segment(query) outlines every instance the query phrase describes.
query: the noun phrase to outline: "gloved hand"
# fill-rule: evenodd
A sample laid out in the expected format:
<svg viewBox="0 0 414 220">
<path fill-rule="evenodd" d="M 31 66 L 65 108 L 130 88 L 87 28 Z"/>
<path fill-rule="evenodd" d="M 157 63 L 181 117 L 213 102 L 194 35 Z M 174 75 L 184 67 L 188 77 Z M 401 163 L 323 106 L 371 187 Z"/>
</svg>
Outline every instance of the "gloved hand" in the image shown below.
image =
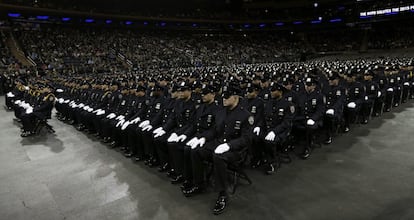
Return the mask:
<svg viewBox="0 0 414 220">
<path fill-rule="evenodd" d="M 356 103 L 355 102 L 351 102 L 349 103 L 348 103 L 347 107 L 350 108 L 354 109 L 355 107 L 356 109 Z"/>
<path fill-rule="evenodd" d="M 197 137 L 193 137 L 191 140 L 186 143 L 186 145 L 191 147 L 191 149 L 195 149 L 196 147 L 196 145 L 199 139 Z"/>
<path fill-rule="evenodd" d="M 274 132 L 272 131 L 270 132 L 266 135 L 265 140 L 270 141 L 274 141 L 276 136 Z"/>
<path fill-rule="evenodd" d="M 7 97 L 12 98 L 16 96 L 12 93 L 12 92 L 8 92 L 7 95 Z"/>
<path fill-rule="evenodd" d="M 381 93 L 382 95 L 381 91 L 378 91 L 377 97 L 381 97 Z"/>
<path fill-rule="evenodd" d="M 116 117 L 116 120 L 123 120 L 124 118 L 124 116 L 122 115 L 118 115 L 120 116 Z"/>
<path fill-rule="evenodd" d="M 172 142 L 178 142 L 176 141 L 178 136 L 177 135 L 176 133 L 172 133 L 168 139 L 167 138 L 167 142 L 171 143 Z"/>
<path fill-rule="evenodd" d="M 215 151 L 215 154 L 222 154 L 230 150 L 230 146 L 226 143 L 222 144 L 221 144 L 215 149 L 214 153 Z"/>
<path fill-rule="evenodd" d="M 141 128 L 142 128 L 148 125 L 149 125 L 150 121 L 149 123 L 149 120 L 146 120 L 142 122 L 139 124 L 140 129 Z"/>
<path fill-rule="evenodd" d="M 307 125 L 312 126 L 316 123 L 315 122 L 313 119 L 308 119 L 307 121 Z"/>
<path fill-rule="evenodd" d="M 410 82 L 406 82 L 402 85 L 407 86 L 411 85 L 408 83 Z"/>
<path fill-rule="evenodd" d="M 31 108 L 26 109 L 26 114 L 30 114 L 33 113 L 33 108 L 29 107 Z"/>
<path fill-rule="evenodd" d="M 122 125 L 121 130 L 125 130 L 131 123 L 130 121 L 127 121 Z"/>
<path fill-rule="evenodd" d="M 258 137 L 260 134 L 261 127 L 260 129 L 260 127 L 256 127 L 253 129 L 253 133 L 257 135 Z"/>
<path fill-rule="evenodd" d="M 99 116 L 105 114 L 105 110 L 102 110 L 98 111 L 96 115 Z"/>
<path fill-rule="evenodd" d="M 388 88 L 387 91 L 389 92 L 393 92 L 393 88 Z"/>
<path fill-rule="evenodd" d="M 65 100 L 64 103 L 66 103 L 66 104 L 70 102 L 69 98 L 68 100 Z"/>
<path fill-rule="evenodd" d="M 85 105 L 82 103 L 81 102 L 78 106 L 79 108 L 83 108 Z"/>
<path fill-rule="evenodd" d="M 203 136 L 202 138 L 200 138 L 196 144 L 196 148 L 198 145 L 199 147 L 203 147 L 206 142 L 206 140 Z"/>
<path fill-rule="evenodd" d="M 368 100 L 368 96 L 363 97 L 366 99 L 364 100 Z"/>
<path fill-rule="evenodd" d="M 124 124 L 125 120 L 124 119 L 120 120 L 117 124 L 116 127 L 122 126 Z"/>
<path fill-rule="evenodd" d="M 14 103 L 14 104 L 18 105 L 22 102 L 20 100 L 16 100 Z"/>
<path fill-rule="evenodd" d="M 135 124 L 139 122 L 140 121 L 140 117 L 138 117 L 134 119 L 131 121 L 131 124 Z"/>
<path fill-rule="evenodd" d="M 65 90 L 59 89 L 57 89 L 56 91 L 57 93 L 61 93 Z"/>
<path fill-rule="evenodd" d="M 328 109 L 326 112 L 327 115 L 334 115 L 334 109 Z"/>
<path fill-rule="evenodd" d="M 155 133 L 154 138 L 160 137 L 164 135 L 166 132 L 167 131 L 165 131 L 161 128 L 162 129 L 156 132 Z"/>
<path fill-rule="evenodd" d="M 90 108 L 86 111 L 91 112 L 93 111 L 93 108 Z"/>
<path fill-rule="evenodd" d="M 182 142 L 186 140 L 187 138 L 187 136 L 183 134 L 184 135 L 179 135 L 176 140 L 176 142 Z"/>
<path fill-rule="evenodd" d="M 142 127 L 142 131 L 149 131 L 153 128 L 152 127 L 151 125 L 149 125 L 145 126 L 143 129 Z"/>
</svg>

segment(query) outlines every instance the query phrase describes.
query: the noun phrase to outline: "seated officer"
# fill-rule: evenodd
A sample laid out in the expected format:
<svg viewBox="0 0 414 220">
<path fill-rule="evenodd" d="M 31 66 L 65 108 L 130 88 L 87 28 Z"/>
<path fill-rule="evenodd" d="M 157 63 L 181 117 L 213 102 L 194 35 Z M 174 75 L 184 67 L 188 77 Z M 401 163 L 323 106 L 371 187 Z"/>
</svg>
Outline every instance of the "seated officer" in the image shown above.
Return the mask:
<svg viewBox="0 0 414 220">
<path fill-rule="evenodd" d="M 310 155 L 312 148 L 315 143 L 316 135 L 317 130 L 322 127 L 323 123 L 323 118 L 325 110 L 325 99 L 319 90 L 316 90 L 316 81 L 312 78 L 305 78 L 305 92 L 298 96 L 298 102 L 296 108 L 296 113 L 294 121 L 294 127 L 296 132 L 305 131 L 306 145 L 303 152 L 302 157 L 303 159 L 307 159 Z"/>
<path fill-rule="evenodd" d="M 241 99 L 240 95 L 242 92 L 237 85 L 223 86 L 223 105 L 225 108 L 219 111 L 216 116 L 215 126 L 207 132 L 205 134 L 194 147 L 191 153 L 192 158 L 193 178 L 194 187 L 184 192 L 185 196 L 190 196 L 202 192 L 206 186 L 204 179 L 204 171 L 203 160 L 213 161 L 215 181 L 219 194 L 216 204 L 213 210 L 213 214 L 219 214 L 224 211 L 227 205 L 228 196 L 227 194 L 228 180 L 227 165 L 237 162 L 241 160 L 240 152 L 247 149 L 251 142 L 251 127 L 254 123 L 254 118 L 240 104 Z"/>
<path fill-rule="evenodd" d="M 345 89 L 341 86 L 339 84 L 340 77 L 337 73 L 333 73 L 328 76 L 329 80 L 329 86 L 326 90 L 326 108 L 327 110 L 325 114 L 324 121 L 324 129 L 326 133 L 326 137 L 325 144 L 332 144 L 332 137 L 335 129 L 343 119 L 343 114 L 346 94 Z"/>
<path fill-rule="evenodd" d="M 183 193 L 193 187 L 193 181 L 191 161 L 191 151 L 197 144 L 200 140 L 200 138 L 205 136 L 206 132 L 215 126 L 216 113 L 220 110 L 220 107 L 215 99 L 217 93 L 219 88 L 218 85 L 211 84 L 203 84 L 201 94 L 202 103 L 196 111 L 195 116 L 195 121 L 191 125 L 185 132 L 188 137 L 192 137 L 186 144 L 184 148 L 183 160 L 182 161 L 184 181 L 183 185 L 181 187 Z"/>
<path fill-rule="evenodd" d="M 357 76 L 356 77 L 357 72 L 351 72 L 346 76 L 347 84 L 347 93 L 346 104 L 344 112 L 345 123 L 345 127 L 344 131 L 349 133 L 350 128 L 350 124 L 355 122 L 356 118 L 356 117 L 359 113 L 361 109 L 362 104 L 365 98 L 365 89 L 364 85 L 360 82 L 356 80 Z"/>
<path fill-rule="evenodd" d="M 48 119 L 51 117 L 51 113 L 54 106 L 55 98 L 55 97 L 52 92 L 51 94 L 51 89 L 47 87 L 41 90 L 40 89 L 41 96 L 43 99 L 38 104 L 27 110 L 26 109 L 26 113 L 21 116 L 24 132 L 20 135 L 23 137 L 27 137 L 33 135 L 35 131 L 34 130 L 35 126 L 38 121 L 39 120 L 43 120 Z"/>
<path fill-rule="evenodd" d="M 279 166 L 280 162 L 278 155 L 278 151 L 282 150 L 280 145 L 286 141 L 291 131 L 292 125 L 292 121 L 294 116 L 295 110 L 293 103 L 289 102 L 284 98 L 283 93 L 286 89 L 281 85 L 276 83 L 272 83 L 270 87 L 271 91 L 271 97 L 266 104 L 264 113 L 265 121 L 265 143 L 264 148 L 266 160 L 268 163 L 265 172 L 269 175 L 274 173 Z"/>
</svg>

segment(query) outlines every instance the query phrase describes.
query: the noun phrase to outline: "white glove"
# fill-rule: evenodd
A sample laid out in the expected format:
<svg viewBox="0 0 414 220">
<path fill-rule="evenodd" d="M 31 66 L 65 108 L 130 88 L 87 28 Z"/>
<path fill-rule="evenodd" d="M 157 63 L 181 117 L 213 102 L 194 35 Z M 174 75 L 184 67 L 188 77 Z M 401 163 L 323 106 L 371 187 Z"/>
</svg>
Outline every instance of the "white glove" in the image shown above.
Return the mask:
<svg viewBox="0 0 414 220">
<path fill-rule="evenodd" d="M 351 102 L 349 103 L 348 103 L 347 107 L 350 108 L 354 109 L 355 107 L 356 109 L 356 103 L 355 102 Z"/>
<path fill-rule="evenodd" d="M 230 148 L 228 144 L 226 143 L 222 144 L 221 144 L 215 149 L 214 153 L 215 151 L 215 154 L 221 154 L 226 152 L 230 150 Z"/>
<path fill-rule="evenodd" d="M 123 120 L 124 118 L 124 116 L 123 115 L 119 115 L 116 119 L 117 120 Z"/>
<path fill-rule="evenodd" d="M 125 130 L 130 124 L 130 121 L 127 121 L 122 125 L 121 130 Z"/>
<path fill-rule="evenodd" d="M 274 132 L 272 131 L 270 132 L 266 135 L 265 140 L 270 141 L 274 141 L 274 140 L 276 136 Z"/>
<path fill-rule="evenodd" d="M 85 106 L 84 105 L 83 110 L 87 111 L 89 108 L 89 106 Z"/>
<path fill-rule="evenodd" d="M 191 149 L 195 149 L 196 147 L 196 145 L 199 140 L 197 137 L 193 137 L 191 140 L 186 143 L 186 145 L 191 147 Z"/>
<path fill-rule="evenodd" d="M 187 136 L 183 134 L 183 135 L 178 136 L 176 140 L 176 142 L 182 142 L 186 140 L 187 138 Z"/>
<path fill-rule="evenodd" d="M 7 94 L 7 98 L 8 97 L 10 98 L 15 97 L 13 93 L 12 92 L 8 92 Z"/>
<path fill-rule="evenodd" d="M 154 138 L 160 137 L 164 135 L 165 133 L 166 135 L 166 131 L 165 131 L 161 128 L 162 129 L 157 132 L 155 132 Z"/>
<path fill-rule="evenodd" d="M 328 109 L 326 112 L 327 115 L 334 115 L 334 109 Z"/>
<path fill-rule="evenodd" d="M 26 114 L 29 114 L 33 113 L 33 108 L 29 107 L 31 108 L 29 108 L 26 110 Z"/>
<path fill-rule="evenodd" d="M 307 121 L 307 125 L 312 126 L 316 123 L 315 122 L 313 119 L 308 119 Z"/>
<path fill-rule="evenodd" d="M 92 112 L 95 113 L 96 113 L 102 109 L 97 109 Z"/>
<path fill-rule="evenodd" d="M 167 142 L 171 143 L 172 142 L 178 142 L 176 141 L 178 136 L 177 135 L 176 133 L 172 133 L 168 139 L 167 138 Z"/>
<path fill-rule="evenodd" d="M 153 131 L 154 134 L 159 132 L 159 131 L 163 130 L 162 127 L 160 127 L 156 129 Z"/>
<path fill-rule="evenodd" d="M 407 86 L 411 85 L 408 83 L 410 82 L 406 82 L 402 85 Z"/>
<path fill-rule="evenodd" d="M 90 108 L 86 111 L 91 112 L 94 110 L 91 108 Z"/>
<path fill-rule="evenodd" d="M 125 120 L 124 119 L 120 120 L 117 124 L 116 127 L 122 126 L 124 124 Z"/>
<path fill-rule="evenodd" d="M 138 117 L 134 119 L 131 121 L 131 124 L 135 124 L 139 122 L 140 121 L 140 117 Z"/>
<path fill-rule="evenodd" d="M 382 93 L 380 92 L 382 91 L 378 91 L 377 97 L 380 97 Z"/>
<path fill-rule="evenodd" d="M 78 106 L 80 107 L 78 108 L 83 108 L 85 105 L 82 103 L 81 102 Z"/>
<path fill-rule="evenodd" d="M 110 113 L 107 117 L 108 119 L 112 119 L 116 117 L 117 116 L 113 113 Z"/>
<path fill-rule="evenodd" d="M 139 127 L 143 128 L 144 127 L 150 124 L 149 120 L 146 120 L 142 122 L 139 124 Z"/>
<path fill-rule="evenodd" d="M 253 129 L 253 133 L 257 135 L 258 136 L 259 136 L 261 128 L 260 127 L 256 127 Z"/>
<path fill-rule="evenodd" d="M 365 100 L 368 100 L 368 96 L 365 96 Z"/>
<path fill-rule="evenodd" d="M 66 104 L 70 102 L 70 100 L 65 100 L 64 103 L 66 103 Z"/>
<path fill-rule="evenodd" d="M 198 146 L 203 147 L 206 142 L 206 139 L 203 137 L 199 139 L 196 146 Z"/>
<path fill-rule="evenodd" d="M 61 89 L 57 89 L 56 92 L 58 93 L 62 93 L 64 91 Z"/>
<path fill-rule="evenodd" d="M 96 115 L 99 116 L 105 114 L 105 111 L 103 110 L 99 110 L 101 111 L 98 111 Z"/>
<path fill-rule="evenodd" d="M 145 126 L 147 127 L 142 128 L 142 131 L 150 131 L 152 128 L 152 126 L 150 125 Z"/>
<path fill-rule="evenodd" d="M 387 91 L 389 92 L 393 92 L 393 88 L 388 88 Z"/>
<path fill-rule="evenodd" d="M 20 100 L 16 100 L 14 103 L 14 104 L 18 105 L 22 102 Z"/>
</svg>

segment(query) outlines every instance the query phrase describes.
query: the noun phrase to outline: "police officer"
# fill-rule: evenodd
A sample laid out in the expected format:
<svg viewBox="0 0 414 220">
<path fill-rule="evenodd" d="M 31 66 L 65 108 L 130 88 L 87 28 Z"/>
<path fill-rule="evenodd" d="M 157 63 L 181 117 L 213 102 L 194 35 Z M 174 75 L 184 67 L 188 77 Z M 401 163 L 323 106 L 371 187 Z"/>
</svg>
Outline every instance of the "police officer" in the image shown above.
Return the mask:
<svg viewBox="0 0 414 220">
<path fill-rule="evenodd" d="M 359 81 L 356 80 L 357 76 L 357 72 L 355 71 L 350 71 L 346 77 L 347 83 L 347 93 L 346 104 L 344 112 L 345 122 L 345 127 L 344 131 L 349 133 L 350 128 L 350 124 L 355 122 L 357 116 L 360 112 L 360 110 L 365 98 L 365 88 L 363 84 Z"/>
<path fill-rule="evenodd" d="M 183 172 L 184 182 L 181 187 L 183 193 L 194 187 L 193 180 L 193 175 L 191 163 L 191 150 L 196 147 L 201 138 L 205 136 L 207 132 L 215 126 L 216 119 L 216 115 L 220 108 L 215 98 L 219 88 L 218 85 L 210 82 L 209 84 L 203 84 L 201 92 L 202 96 L 202 103 L 196 111 L 194 124 L 193 122 L 184 133 L 189 137 L 187 142 L 184 147 L 183 168 Z"/>
<path fill-rule="evenodd" d="M 201 138 L 192 152 L 193 182 L 195 186 L 184 192 L 187 197 L 202 192 L 205 187 L 203 160 L 213 161 L 215 181 L 219 194 L 213 212 L 215 214 L 219 214 L 223 212 L 227 206 L 228 197 L 226 190 L 228 183 L 227 168 L 229 164 L 242 160 L 240 152 L 246 151 L 251 141 L 251 127 L 254 123 L 254 117 L 249 114 L 249 112 L 240 105 L 241 97 L 238 95 L 242 93 L 237 85 L 223 86 L 223 105 L 225 108 L 217 113 L 216 120 L 216 126 L 210 130 L 205 136 Z"/>
<path fill-rule="evenodd" d="M 289 102 L 283 98 L 283 93 L 286 89 L 280 84 L 272 82 L 270 89 L 271 93 L 271 97 L 267 103 L 264 112 L 265 123 L 265 127 L 264 131 L 265 135 L 264 139 L 265 141 L 264 150 L 267 163 L 265 173 L 269 175 L 273 174 L 279 166 L 280 164 L 279 152 L 285 149 L 281 149 L 282 144 L 286 142 L 291 131 L 292 127 L 293 118 L 295 113 L 295 108 L 293 103 Z"/>
<path fill-rule="evenodd" d="M 329 85 L 326 91 L 325 97 L 326 97 L 326 110 L 324 118 L 324 129 L 326 133 L 326 137 L 325 144 L 332 144 L 332 137 L 335 130 L 340 124 L 343 119 L 343 114 L 346 96 L 346 90 L 340 84 L 340 77 L 338 73 L 334 72 L 329 74 L 328 77 L 329 81 Z"/>
<path fill-rule="evenodd" d="M 296 113 L 294 121 L 294 126 L 296 131 L 305 131 L 306 145 L 302 154 L 302 158 L 306 159 L 310 156 L 313 146 L 315 145 L 316 133 L 318 129 L 322 127 L 323 123 L 323 118 L 325 110 L 325 99 L 319 90 L 316 89 L 318 83 L 312 78 L 309 77 L 305 79 L 305 92 L 304 92 L 298 96 L 298 102 L 296 108 Z"/>
<path fill-rule="evenodd" d="M 373 80 L 374 74 L 371 70 L 367 70 L 364 75 L 364 84 L 366 91 L 365 95 L 364 100 L 361 107 L 362 122 L 360 123 L 367 124 L 375 103 L 375 100 L 379 97 L 380 97 L 381 93 L 379 90 L 379 85 L 374 81 Z"/>
</svg>

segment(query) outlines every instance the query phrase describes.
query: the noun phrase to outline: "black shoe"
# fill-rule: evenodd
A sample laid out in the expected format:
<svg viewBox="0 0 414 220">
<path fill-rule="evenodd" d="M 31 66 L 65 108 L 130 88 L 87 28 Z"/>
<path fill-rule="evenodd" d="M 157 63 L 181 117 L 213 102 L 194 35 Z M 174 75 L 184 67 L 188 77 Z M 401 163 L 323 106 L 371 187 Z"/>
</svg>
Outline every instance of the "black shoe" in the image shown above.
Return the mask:
<svg viewBox="0 0 414 220">
<path fill-rule="evenodd" d="M 184 179 L 182 175 L 179 175 L 177 176 L 171 180 L 171 184 L 179 184 L 184 182 Z"/>
<path fill-rule="evenodd" d="M 188 190 L 190 190 L 193 186 L 193 184 L 186 180 L 185 180 L 181 186 L 180 185 L 180 189 L 181 189 L 183 193 Z"/>
<path fill-rule="evenodd" d="M 332 137 L 328 137 L 324 142 L 325 145 L 328 145 L 332 143 Z"/>
<path fill-rule="evenodd" d="M 224 211 L 227 206 L 227 197 L 225 196 L 220 195 L 217 200 L 215 206 L 213 210 L 213 213 L 214 215 L 218 215 L 224 212 Z"/>
<path fill-rule="evenodd" d="M 345 127 L 344 132 L 347 133 L 351 130 L 350 129 L 347 125 L 347 127 Z"/>
<path fill-rule="evenodd" d="M 302 159 L 306 159 L 309 158 L 309 157 L 311 153 L 311 149 L 308 147 L 306 147 L 305 150 L 302 155 L 301 154 Z"/>
<path fill-rule="evenodd" d="M 368 124 L 368 120 L 366 119 L 361 122 L 363 124 Z"/>
<path fill-rule="evenodd" d="M 128 151 L 124 153 L 124 156 L 128 158 L 132 157 L 133 155 L 133 153 L 129 151 Z"/>
<path fill-rule="evenodd" d="M 20 136 L 23 137 L 28 137 L 32 135 L 32 133 L 28 131 L 23 131 Z"/>
<path fill-rule="evenodd" d="M 206 190 L 202 187 L 198 186 L 193 186 L 186 190 L 182 190 L 184 195 L 187 197 L 190 197 L 195 195 L 200 194 Z"/>
<path fill-rule="evenodd" d="M 274 164 L 270 163 L 267 167 L 265 171 L 265 172 L 267 175 L 271 175 L 276 172 L 276 170 Z"/>
<path fill-rule="evenodd" d="M 164 173 L 162 172 L 166 172 L 171 169 L 170 168 L 170 167 L 168 163 L 165 163 L 165 164 L 159 167 L 158 170 L 158 171 Z"/>
<path fill-rule="evenodd" d="M 112 148 L 116 148 L 117 146 L 117 145 L 116 141 L 111 141 L 113 142 L 109 143 L 109 147 Z"/>
<path fill-rule="evenodd" d="M 104 143 L 108 143 L 112 140 L 108 137 L 104 137 L 103 140 Z"/>
<path fill-rule="evenodd" d="M 173 179 L 177 176 L 174 170 L 175 169 L 170 169 L 172 170 L 168 171 L 166 175 L 168 175 L 166 176 L 170 178 Z"/>
<path fill-rule="evenodd" d="M 259 167 L 263 165 L 263 161 L 261 160 L 254 160 L 256 161 L 252 161 L 251 165 L 252 169 L 253 167 L 254 169 Z"/>
<path fill-rule="evenodd" d="M 132 159 L 136 162 L 138 162 L 143 160 L 143 158 L 139 156 L 136 156 Z"/>
<path fill-rule="evenodd" d="M 152 168 L 160 165 L 158 160 L 154 159 L 152 159 L 148 164 L 148 166 Z"/>
</svg>

